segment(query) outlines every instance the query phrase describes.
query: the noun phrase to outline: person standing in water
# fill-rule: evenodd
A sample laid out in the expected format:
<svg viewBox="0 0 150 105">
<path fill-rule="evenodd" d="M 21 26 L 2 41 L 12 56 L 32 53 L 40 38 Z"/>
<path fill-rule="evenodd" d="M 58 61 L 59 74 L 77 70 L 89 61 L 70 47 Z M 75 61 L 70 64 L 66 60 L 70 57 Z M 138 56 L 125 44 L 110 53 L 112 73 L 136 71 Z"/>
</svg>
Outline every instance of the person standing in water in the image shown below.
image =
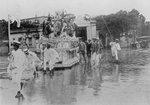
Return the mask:
<svg viewBox="0 0 150 105">
<path fill-rule="evenodd" d="M 44 51 L 44 70 L 47 71 L 45 70 L 50 70 L 50 71 L 53 75 L 53 71 L 52 71 L 54 67 L 54 64 L 59 61 L 59 54 L 58 53 L 55 49 L 54 50 L 50 44 L 47 44 L 47 47 Z"/>
<path fill-rule="evenodd" d="M 91 48 L 92 44 L 90 38 L 87 43 L 87 55 L 89 61 L 91 58 Z"/>
<path fill-rule="evenodd" d="M 111 50 L 112 56 L 115 57 L 116 63 L 119 63 L 118 52 L 119 51 L 121 50 L 120 43 L 119 45 L 119 40 L 117 38 L 114 43 L 114 41 L 110 42 Z"/>
<path fill-rule="evenodd" d="M 17 84 L 17 88 L 18 92 L 17 93 L 22 90 L 23 82 L 21 81 L 22 77 L 22 74 L 25 68 L 24 66 L 25 62 L 25 58 L 26 60 L 24 52 L 20 49 L 20 42 L 16 41 L 14 41 L 12 45 L 13 45 L 13 51 L 11 53 L 11 60 L 10 58 L 11 62 L 11 65 L 10 63 L 9 69 L 11 72 L 12 81 Z"/>
<path fill-rule="evenodd" d="M 86 44 L 81 40 L 83 39 L 79 39 L 79 48 L 80 60 L 81 62 L 81 58 L 83 58 L 86 64 Z"/>
<path fill-rule="evenodd" d="M 24 77 L 24 79 L 29 80 L 27 79 L 32 79 L 33 75 L 34 75 L 35 78 L 36 76 L 36 70 L 37 66 L 41 64 L 41 62 L 35 53 L 31 51 L 27 48 L 26 49 L 25 47 L 24 52 L 26 56 L 26 61 L 25 66 L 26 68 L 24 72 L 23 71 Z"/>
</svg>

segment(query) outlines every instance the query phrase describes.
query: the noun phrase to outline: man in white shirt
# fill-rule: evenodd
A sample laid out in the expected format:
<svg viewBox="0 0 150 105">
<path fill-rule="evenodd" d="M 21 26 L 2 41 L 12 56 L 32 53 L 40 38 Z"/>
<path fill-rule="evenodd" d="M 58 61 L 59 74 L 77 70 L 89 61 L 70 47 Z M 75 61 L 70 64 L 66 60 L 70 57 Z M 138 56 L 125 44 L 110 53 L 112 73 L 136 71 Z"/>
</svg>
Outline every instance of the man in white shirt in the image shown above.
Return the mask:
<svg viewBox="0 0 150 105">
<path fill-rule="evenodd" d="M 121 49 L 120 47 L 119 40 L 117 38 L 115 42 L 114 41 L 110 42 L 111 50 L 112 56 L 115 57 L 116 62 L 118 63 L 118 59 L 119 61 L 118 56 L 118 51 L 122 50 Z"/>
<path fill-rule="evenodd" d="M 13 42 L 13 47 L 15 49 L 11 52 L 11 56 L 12 56 L 10 60 L 11 60 L 9 68 L 8 68 L 11 72 L 12 81 L 17 84 L 17 88 L 18 90 L 22 90 L 23 82 L 21 81 L 22 77 L 22 74 L 25 68 L 24 66 L 25 62 L 25 55 L 23 51 L 19 48 L 20 46 L 20 42 L 16 41 Z M 20 87 L 21 85 L 21 89 Z"/>
<path fill-rule="evenodd" d="M 54 50 L 50 44 L 47 44 L 47 47 L 44 51 L 44 70 L 49 69 L 50 71 L 54 68 L 54 64 L 59 61 L 59 54 L 58 53 L 55 49 Z"/>
</svg>

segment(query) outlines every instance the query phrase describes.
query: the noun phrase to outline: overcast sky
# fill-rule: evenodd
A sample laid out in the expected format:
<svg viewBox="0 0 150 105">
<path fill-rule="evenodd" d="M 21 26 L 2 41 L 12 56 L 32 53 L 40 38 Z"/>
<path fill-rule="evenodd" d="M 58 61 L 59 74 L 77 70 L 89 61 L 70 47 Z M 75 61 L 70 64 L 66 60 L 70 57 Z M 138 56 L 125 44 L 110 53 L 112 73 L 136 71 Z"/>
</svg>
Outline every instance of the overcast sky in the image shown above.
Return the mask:
<svg viewBox="0 0 150 105">
<path fill-rule="evenodd" d="M 134 8 L 136 9 L 146 17 L 147 18 L 145 19 L 150 21 L 150 0 L 0 0 L 0 19 L 5 18 L 6 20 L 9 13 L 12 17 L 17 17 L 24 18 L 36 16 L 34 15 L 37 14 L 37 16 L 48 15 L 48 13 L 53 13 L 56 11 L 65 9 L 67 12 L 72 13 L 76 15 L 81 15 L 88 14 L 92 16 L 101 15 L 106 15 L 112 13 L 114 13 L 120 10 L 125 10 L 129 11 Z"/>
</svg>

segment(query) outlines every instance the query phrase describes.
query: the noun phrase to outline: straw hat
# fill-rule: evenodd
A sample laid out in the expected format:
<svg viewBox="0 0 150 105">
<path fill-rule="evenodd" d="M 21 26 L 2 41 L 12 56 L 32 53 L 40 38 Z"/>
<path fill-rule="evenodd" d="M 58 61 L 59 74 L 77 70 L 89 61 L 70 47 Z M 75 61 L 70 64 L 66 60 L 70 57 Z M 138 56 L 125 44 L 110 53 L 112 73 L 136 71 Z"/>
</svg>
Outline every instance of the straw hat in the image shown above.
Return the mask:
<svg viewBox="0 0 150 105">
<path fill-rule="evenodd" d="M 21 44 L 19 41 L 15 40 L 12 42 L 16 44 Z"/>
</svg>

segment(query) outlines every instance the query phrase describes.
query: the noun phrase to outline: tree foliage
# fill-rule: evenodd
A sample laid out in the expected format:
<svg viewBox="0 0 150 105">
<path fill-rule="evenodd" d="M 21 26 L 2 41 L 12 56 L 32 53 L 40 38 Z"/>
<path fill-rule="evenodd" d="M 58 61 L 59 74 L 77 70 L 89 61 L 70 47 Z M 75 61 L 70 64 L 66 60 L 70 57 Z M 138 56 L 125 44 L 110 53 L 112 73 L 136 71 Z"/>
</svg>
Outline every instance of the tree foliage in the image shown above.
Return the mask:
<svg viewBox="0 0 150 105">
<path fill-rule="evenodd" d="M 22 29 L 36 28 L 40 27 L 39 26 L 39 23 L 37 22 L 25 21 L 21 21 L 20 26 L 21 27 L 17 27 L 17 22 L 16 19 L 13 23 L 12 21 L 10 25 L 11 30 Z"/>
<path fill-rule="evenodd" d="M 8 22 L 4 20 L 0 20 L 0 40 L 7 40 L 8 38 Z"/>
<path fill-rule="evenodd" d="M 145 22 L 145 17 L 141 14 L 135 9 L 134 9 L 129 12 L 121 10 L 118 12 L 114 14 L 107 15 L 103 15 L 95 17 L 95 18 L 97 22 L 97 24 L 96 24 L 98 29 L 99 29 L 101 34 L 104 35 L 107 33 L 108 34 L 112 37 L 115 38 L 119 38 L 122 33 L 127 33 L 131 30 L 138 30 L 140 35 L 142 35 L 142 33 L 143 29 L 142 29 Z"/>
</svg>

